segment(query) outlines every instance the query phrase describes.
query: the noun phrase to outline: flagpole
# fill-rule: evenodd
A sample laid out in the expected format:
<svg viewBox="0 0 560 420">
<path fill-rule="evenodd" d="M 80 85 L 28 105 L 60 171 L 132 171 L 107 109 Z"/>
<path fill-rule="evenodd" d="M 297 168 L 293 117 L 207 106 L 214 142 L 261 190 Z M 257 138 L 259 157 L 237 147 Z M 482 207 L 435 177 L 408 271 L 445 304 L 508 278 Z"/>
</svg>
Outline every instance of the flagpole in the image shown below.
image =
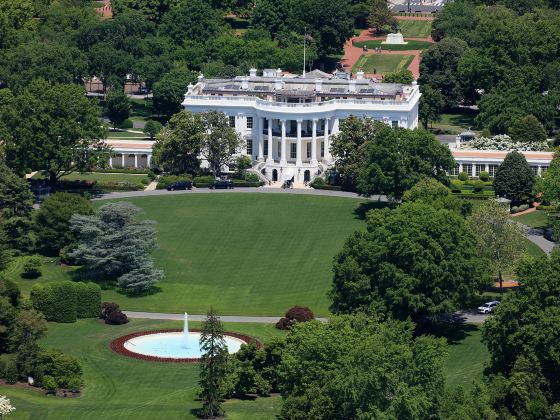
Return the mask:
<svg viewBox="0 0 560 420">
<path fill-rule="evenodd" d="M 303 59 L 303 72 L 302 76 L 305 77 L 306 71 L 305 72 L 306 58 L 306 27 L 304 27 L 304 36 L 303 40 L 304 42 Z"/>
</svg>

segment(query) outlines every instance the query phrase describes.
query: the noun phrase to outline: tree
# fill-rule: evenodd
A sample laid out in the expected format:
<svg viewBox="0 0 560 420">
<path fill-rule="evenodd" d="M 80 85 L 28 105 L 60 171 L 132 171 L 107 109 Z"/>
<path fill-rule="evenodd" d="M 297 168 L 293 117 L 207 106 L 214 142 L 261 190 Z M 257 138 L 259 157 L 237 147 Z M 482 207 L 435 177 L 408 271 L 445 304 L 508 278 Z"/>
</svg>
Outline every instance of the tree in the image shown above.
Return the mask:
<svg viewBox="0 0 560 420">
<path fill-rule="evenodd" d="M 162 124 L 157 121 L 153 120 L 147 120 L 145 124 L 143 131 L 146 135 L 147 135 L 152 139 L 160 132 L 162 128 Z"/>
<path fill-rule="evenodd" d="M 5 125 L 7 134 L 5 138 L 6 160 L 14 171 L 22 173 L 28 170 L 45 171 L 53 189 L 59 178 L 75 171 L 83 171 L 108 160 L 108 148 L 104 142 L 105 133 L 98 120 L 99 114 L 99 107 L 84 95 L 84 88 L 80 86 L 60 84 L 52 86 L 43 81 L 35 81 L 20 94 L 15 96 L 11 105 L 0 108 L 0 119 Z"/>
<path fill-rule="evenodd" d="M 365 163 L 359 173 L 357 187 L 361 195 L 368 196 L 376 194 L 384 194 L 397 200 L 401 198 L 403 193 L 424 177 L 431 177 L 445 184 L 448 183 L 447 171 L 451 170 L 456 164 L 448 148 L 438 142 L 432 134 L 417 130 L 408 130 L 401 128 L 393 128 L 381 123 L 377 123 L 373 138 L 368 142 Z"/>
<path fill-rule="evenodd" d="M 203 124 L 201 114 L 193 114 L 187 111 L 181 111 L 172 117 L 167 124 L 158 134 L 153 149 L 153 155 L 157 163 L 162 166 L 164 170 L 177 174 L 189 173 L 194 174 L 200 169 L 200 162 L 199 158 L 202 146 L 204 125 Z"/>
<path fill-rule="evenodd" d="M 559 204 L 560 204 L 560 154 L 556 153 L 553 158 L 548 169 L 545 173 L 543 179 L 542 185 L 543 189 L 543 195 L 546 200 Z"/>
<path fill-rule="evenodd" d="M 281 414 L 281 418 L 308 419 L 409 418 L 435 418 L 441 404 L 444 387 L 444 366 L 446 358 L 446 346 L 444 340 L 427 336 L 414 339 L 412 323 L 392 320 L 381 322 L 375 317 L 369 317 L 363 314 L 332 317 L 328 323 L 312 322 L 297 324 L 287 336 L 280 369 L 284 401 Z"/>
<path fill-rule="evenodd" d="M 501 290 L 502 287 L 502 274 L 504 270 L 509 269 L 517 263 L 524 254 L 525 243 L 524 245 L 525 236 L 521 227 L 511 218 L 508 210 L 501 205 L 495 200 L 487 200 L 484 204 L 475 208 L 472 215 L 468 220 L 471 227 L 477 238 L 479 244 L 478 248 L 480 257 L 489 261 L 493 269 L 498 275 Z"/>
<path fill-rule="evenodd" d="M 117 279 L 118 284 L 127 292 L 132 293 L 144 292 L 151 289 L 155 283 L 163 277 L 163 272 L 154 269 L 150 253 L 157 245 L 153 221 L 139 220 L 140 209 L 129 202 L 116 202 L 101 206 L 94 215 L 73 215 L 70 220 L 71 231 L 78 237 L 78 245 L 70 254 L 70 258 L 75 259 L 79 264 L 83 264 L 92 278 L 99 280 L 112 280 Z"/>
<path fill-rule="evenodd" d="M 175 2 L 175 0 L 112 0 L 112 9 L 115 16 L 117 16 L 130 10 L 135 10 L 140 12 L 146 18 L 156 23 L 159 23 L 163 17 L 170 9 Z"/>
<path fill-rule="evenodd" d="M 90 65 L 90 74 L 94 75 L 101 80 L 103 87 L 103 93 L 106 93 L 108 87 L 118 90 L 124 87 L 126 75 L 131 73 L 134 63 L 134 57 L 129 53 L 112 45 L 108 42 L 101 42 L 92 46 L 87 52 Z"/>
<path fill-rule="evenodd" d="M 112 91 L 107 97 L 107 115 L 109 119 L 112 123 L 114 127 L 119 125 L 123 123 L 130 115 L 131 108 L 131 104 L 130 100 L 126 94 L 120 91 Z"/>
<path fill-rule="evenodd" d="M 220 30 L 220 25 L 223 19 L 216 11 L 212 9 L 209 3 L 202 0 L 194 0 L 186 2 L 179 2 L 172 6 L 170 10 L 164 15 L 159 29 L 161 34 L 169 37 L 178 45 L 182 45 L 184 41 L 191 40 L 198 42 L 205 42 L 218 34 Z"/>
<path fill-rule="evenodd" d="M 452 195 L 450 189 L 438 181 L 432 178 L 423 178 L 403 194 L 402 202 L 421 202 L 429 205 L 437 209 L 444 209 L 453 211 L 465 217 L 471 214 L 472 210 L 472 204 L 467 200 L 462 200 Z"/>
<path fill-rule="evenodd" d="M 439 121 L 442 112 L 445 106 L 445 100 L 442 94 L 428 85 L 423 85 L 421 88 L 422 95 L 420 99 L 419 112 L 419 118 L 423 126 L 427 131 L 429 125 L 435 122 Z"/>
<path fill-rule="evenodd" d="M 503 411 L 517 418 L 553 418 L 552 412 L 560 401 L 560 363 L 557 356 L 560 351 L 560 317 L 558 309 L 560 305 L 560 253 L 556 251 L 549 257 L 545 256 L 525 260 L 517 270 L 520 286 L 517 292 L 505 295 L 494 316 L 485 322 L 483 330 L 483 340 L 488 347 L 491 356 L 489 369 L 494 379 L 494 385 L 501 384 L 500 388 L 502 396 L 498 401 Z"/>
<path fill-rule="evenodd" d="M 17 351 L 16 360 L 17 369 L 20 376 L 28 376 L 36 373 L 37 361 L 37 357 L 40 351 L 38 340 L 44 337 L 47 331 L 47 323 L 43 314 L 33 309 L 28 310 L 23 310 L 18 313 L 16 323 L 10 338 L 11 342 L 11 348 Z"/>
<path fill-rule="evenodd" d="M 370 10 L 369 15 L 367 21 L 370 27 L 375 29 L 376 32 L 380 32 L 387 27 L 391 26 L 396 25 L 397 22 L 392 11 L 389 9 L 387 0 L 372 0 L 370 3 Z"/>
<path fill-rule="evenodd" d="M 535 177 L 531 169 L 524 156 L 520 153 L 515 151 L 507 154 L 504 160 L 499 166 L 495 176 L 493 185 L 497 196 L 506 198 L 510 200 L 514 203 L 525 201 L 531 196 L 533 185 L 535 181 Z"/>
<path fill-rule="evenodd" d="M 513 141 L 523 143 L 541 143 L 547 140 L 547 134 L 543 126 L 536 117 L 532 115 L 528 115 L 523 117 L 518 118 L 513 121 L 509 128 L 509 134 Z"/>
<path fill-rule="evenodd" d="M 358 231 L 349 237 L 335 259 L 333 268 L 334 274 L 330 296 L 332 300 L 331 309 L 334 313 L 350 313 L 361 310 L 370 313 L 388 313 L 397 319 L 411 318 L 420 327 L 425 318 L 452 312 L 470 303 L 475 293 L 486 283 L 485 266 L 478 260 L 475 237 L 461 216 L 447 210 L 435 209 L 425 203 L 405 203 L 394 210 L 387 209 L 370 211 L 367 215 L 367 232 Z"/>
<path fill-rule="evenodd" d="M 403 70 L 396 71 L 385 75 L 382 80 L 383 83 L 395 83 L 408 85 L 412 84 L 414 79 L 413 75 L 411 71 L 407 69 L 401 69 Z"/>
<path fill-rule="evenodd" d="M 201 357 L 200 374 L 199 384 L 201 388 L 200 394 L 203 404 L 201 413 L 204 418 L 214 418 L 223 415 L 223 413 L 220 402 L 224 392 L 223 386 L 226 375 L 227 357 L 228 353 L 224 337 L 224 329 L 222 323 L 214 310 L 210 309 L 205 320 L 202 324 L 200 340 Z"/>
<path fill-rule="evenodd" d="M 261 0 L 263 1 L 256 2 L 253 12 L 251 22 L 251 27 L 257 29 L 265 29 L 276 39 L 280 33 L 286 32 L 289 15 L 289 7 L 286 1 Z"/>
<path fill-rule="evenodd" d="M 223 112 L 210 111 L 202 114 L 202 123 L 204 128 L 202 134 L 201 155 L 207 160 L 211 170 L 216 177 L 220 175 L 223 167 L 232 163 L 233 156 L 238 153 L 243 141 L 233 127 L 230 127 L 228 118 Z"/>
<path fill-rule="evenodd" d="M 76 237 L 70 228 L 70 219 L 74 214 L 91 215 L 94 213 L 93 206 L 89 200 L 77 194 L 59 192 L 46 198 L 37 212 L 34 226 L 34 230 L 37 236 L 39 248 L 47 254 L 57 256 L 62 248 L 76 243 Z"/>
<path fill-rule="evenodd" d="M 153 90 L 153 106 L 158 115 L 162 115 L 170 117 L 181 110 L 181 105 L 188 84 L 196 82 L 196 77 L 194 73 L 184 69 L 177 69 L 171 71 L 163 76 L 158 82 L 154 83 Z"/>
<path fill-rule="evenodd" d="M 420 77 L 419 82 L 421 86 L 427 85 L 441 94 L 445 103 L 445 107 L 450 108 L 454 107 L 462 103 L 465 98 L 463 83 L 458 73 L 458 69 L 459 63 L 468 46 L 465 41 L 455 38 L 444 38 L 443 40 L 433 45 L 427 50 L 423 54 L 420 66 Z"/>
</svg>

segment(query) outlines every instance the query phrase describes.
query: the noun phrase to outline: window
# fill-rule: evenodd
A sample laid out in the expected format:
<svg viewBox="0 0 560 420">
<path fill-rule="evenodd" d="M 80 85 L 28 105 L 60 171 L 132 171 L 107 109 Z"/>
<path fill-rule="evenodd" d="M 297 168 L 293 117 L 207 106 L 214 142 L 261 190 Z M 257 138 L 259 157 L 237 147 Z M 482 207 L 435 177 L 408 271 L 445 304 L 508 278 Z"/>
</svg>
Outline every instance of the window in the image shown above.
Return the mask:
<svg viewBox="0 0 560 420">
<path fill-rule="evenodd" d="M 470 176 L 472 176 L 472 169 L 473 165 L 471 164 L 463 164 L 463 172 L 465 172 Z"/>
<path fill-rule="evenodd" d="M 277 146 L 277 152 L 278 156 L 279 156 L 283 159 L 285 159 L 285 156 L 282 156 L 281 153 L 281 144 L 279 141 L 277 144 L 278 148 Z"/>
<path fill-rule="evenodd" d="M 295 143 L 290 143 L 290 158 L 294 159 L 297 158 L 297 144 Z"/>
<path fill-rule="evenodd" d="M 321 143 L 320 152 L 321 157 L 324 157 L 325 148 L 325 144 L 323 140 Z"/>
<path fill-rule="evenodd" d="M 459 165 L 456 165 L 455 167 L 450 170 L 449 175 L 452 176 L 458 176 L 459 172 Z"/>
<path fill-rule="evenodd" d="M 392 128 L 397 128 L 398 126 L 398 121 L 396 121 L 392 120 L 391 123 Z"/>
<path fill-rule="evenodd" d="M 265 141 L 264 144 L 264 155 L 268 157 L 268 141 Z"/>
<path fill-rule="evenodd" d="M 531 169 L 534 175 L 537 176 L 538 174 L 538 166 L 531 166 Z"/>
<path fill-rule="evenodd" d="M 231 127 L 235 127 L 235 116 L 229 116 L 229 126 Z"/>
<path fill-rule="evenodd" d="M 247 125 L 246 123 L 247 128 L 251 129 L 252 127 L 253 129 L 253 117 L 247 117 Z"/>
<path fill-rule="evenodd" d="M 489 176 L 491 177 L 495 177 L 495 175 L 498 169 L 499 165 L 495 164 L 490 164 L 489 167 Z"/>
<path fill-rule="evenodd" d="M 247 141 L 246 154 L 250 156 L 252 156 L 253 152 L 253 143 L 252 139 L 248 139 Z"/>
<path fill-rule="evenodd" d="M 479 176 L 480 174 L 480 172 L 485 171 L 485 164 L 476 164 L 475 167 L 475 176 Z"/>
<path fill-rule="evenodd" d="M 307 158 L 311 158 L 311 153 L 312 143 L 308 142 L 306 145 Z"/>
</svg>

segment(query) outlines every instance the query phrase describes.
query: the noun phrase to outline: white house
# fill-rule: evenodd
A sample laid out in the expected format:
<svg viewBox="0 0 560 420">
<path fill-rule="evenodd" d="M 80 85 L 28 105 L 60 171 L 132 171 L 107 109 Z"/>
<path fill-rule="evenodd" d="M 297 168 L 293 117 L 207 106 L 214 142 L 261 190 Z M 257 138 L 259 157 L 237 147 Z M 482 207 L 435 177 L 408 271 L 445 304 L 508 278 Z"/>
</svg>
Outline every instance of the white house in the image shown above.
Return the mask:
<svg viewBox="0 0 560 420">
<path fill-rule="evenodd" d="M 409 86 L 400 84 L 380 83 L 364 78 L 363 72 L 358 72 L 356 78 L 344 79 L 316 70 L 302 76 L 283 74 L 281 70 L 265 69 L 262 76 L 257 76 L 257 69 L 251 69 L 249 76 L 239 76 L 232 79 L 205 79 L 202 74 L 195 85 L 189 85 L 182 104 L 186 110 L 193 112 L 220 111 L 227 115 L 231 124 L 246 142 L 245 154 L 251 156 L 258 170 L 273 182 L 295 178 L 295 182 L 309 181 L 322 172 L 333 162 L 330 153 L 330 137 L 339 132 L 341 121 L 351 115 L 382 121 L 395 127 L 416 128 L 418 124 L 418 104 L 421 93 L 415 82 Z"/>
</svg>

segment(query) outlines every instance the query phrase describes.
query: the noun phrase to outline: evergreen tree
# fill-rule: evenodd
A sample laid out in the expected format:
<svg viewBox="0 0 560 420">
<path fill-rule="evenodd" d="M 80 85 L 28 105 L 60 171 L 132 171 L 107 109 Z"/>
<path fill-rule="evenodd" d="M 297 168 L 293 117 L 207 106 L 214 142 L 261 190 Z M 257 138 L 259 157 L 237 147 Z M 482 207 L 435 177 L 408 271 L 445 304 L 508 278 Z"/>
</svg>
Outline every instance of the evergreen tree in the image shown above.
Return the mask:
<svg viewBox="0 0 560 420">
<path fill-rule="evenodd" d="M 200 342 L 200 348 L 202 352 L 200 377 L 199 382 L 201 389 L 200 396 L 203 401 L 203 405 L 201 413 L 204 418 L 214 418 L 223 415 L 221 406 L 221 402 L 224 392 L 224 380 L 227 374 L 227 358 L 228 354 L 224 336 L 224 329 L 222 323 L 214 310 L 210 309 L 205 320 L 202 324 Z"/>
<path fill-rule="evenodd" d="M 535 181 L 535 177 L 531 169 L 524 156 L 520 153 L 515 151 L 507 154 L 504 160 L 499 167 L 496 173 L 493 184 L 496 194 L 501 197 L 505 197 L 515 203 L 526 201 L 531 195 L 533 187 Z"/>
</svg>

